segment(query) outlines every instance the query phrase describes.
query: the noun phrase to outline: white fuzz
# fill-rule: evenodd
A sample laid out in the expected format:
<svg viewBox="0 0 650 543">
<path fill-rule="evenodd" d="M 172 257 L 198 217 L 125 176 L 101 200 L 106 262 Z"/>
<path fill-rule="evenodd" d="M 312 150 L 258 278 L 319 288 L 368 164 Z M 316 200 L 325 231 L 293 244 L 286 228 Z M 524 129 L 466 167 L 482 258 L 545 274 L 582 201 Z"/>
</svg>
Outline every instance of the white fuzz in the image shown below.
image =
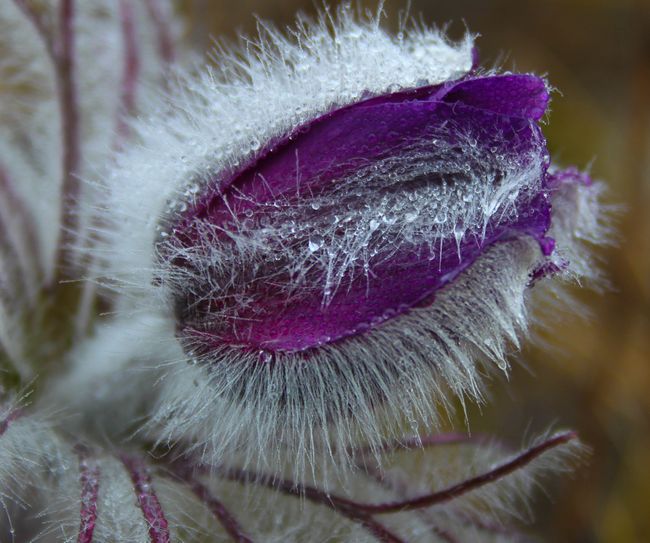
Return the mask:
<svg viewBox="0 0 650 543">
<path fill-rule="evenodd" d="M 421 433 L 435 429 L 439 403 L 445 403 L 448 389 L 458 396 L 481 400 L 482 369 L 489 370 L 495 363 L 506 372 L 509 344 L 517 347 L 528 326 L 527 303 L 531 275 L 543 261 L 533 240 L 519 240 L 494 246 L 449 286 L 438 293 L 432 306 L 414 310 L 361 335 L 321 347 L 306 361 L 292 354 L 276 355 L 278 364 L 272 368 L 257 363 L 257 357 L 225 346 L 215 357 L 221 360 L 211 367 L 180 364 L 165 377 L 154 422 L 164 425 L 160 438 L 174 443 L 180 440 L 212 463 L 231 462 L 257 469 L 280 469 L 286 456 L 292 458 L 292 476 L 299 481 L 316 466 L 326 470 L 328 462 L 333 462 L 340 468 L 351 463 L 350 450 L 361 443 L 375 451 L 387 434 L 397 438 L 404 432 Z M 556 235 L 559 255 L 570 259 L 564 274 L 569 278 L 595 278 L 597 273 L 584 242 L 601 243 L 608 238 L 606 223 L 598 217 L 600 204 L 591 187 L 565 185 L 555 197 L 552 233 Z M 537 297 L 536 307 L 544 302 Z M 552 277 L 543 283 L 553 284 Z"/>
<path fill-rule="evenodd" d="M 373 459 L 358 463 L 365 468 L 351 473 L 344 483 L 332 481 L 326 492 L 320 493 L 320 499 L 300 497 L 272 487 L 264 477 L 248 484 L 211 478 L 205 480 L 214 496 L 218 496 L 227 508 L 233 511 L 255 541 L 273 542 L 330 540 L 352 542 L 378 540 L 367 528 L 331 507 L 327 497 L 343 497 L 361 504 L 386 504 L 446 490 L 463 481 L 468 481 L 515 459 L 521 451 L 513 451 L 495 442 L 478 443 L 470 440 L 455 443 L 430 445 L 418 450 L 400 448 L 384 455 L 384 467 L 375 466 Z M 419 510 L 374 514 L 372 518 L 406 541 L 438 542 L 445 541 L 444 534 L 452 535 L 455 541 L 512 541 L 513 534 L 508 532 L 503 523 L 512 517 L 527 516 L 520 513 L 532 491 L 549 470 L 567 471 L 583 453 L 580 443 L 570 442 L 539 456 L 522 468 L 511 473 L 493 484 L 479 487 L 464 495 Z M 547 434 L 533 440 L 531 447 L 558 434 Z M 307 486 L 319 488 L 320 481 L 307 480 Z"/>
<path fill-rule="evenodd" d="M 69 358 L 70 370 L 54 378 L 40 400 L 39 406 L 47 411 L 62 410 L 66 413 L 69 427 L 88 433 L 101 442 L 123 439 L 136 430 L 152 408 L 157 392 L 157 380 L 167 364 L 178 363 L 180 355 L 178 345 L 173 336 L 173 323 L 161 317 L 147 315 L 132 319 L 124 319 L 99 326 L 93 338 L 81 344 L 71 352 Z"/>
<path fill-rule="evenodd" d="M 603 266 L 598 254 L 599 247 L 610 246 L 616 243 L 614 225 L 621 210 L 617 205 L 606 203 L 607 187 L 600 181 L 595 181 L 593 185 L 575 184 L 565 184 L 560 187 L 554 196 L 553 203 L 553 220 L 549 234 L 556 240 L 556 249 L 551 259 L 559 268 L 559 274 L 540 280 L 532 290 L 532 314 L 535 325 L 532 329 L 531 339 L 548 350 L 553 351 L 559 348 L 555 339 L 557 322 L 575 315 L 588 318 L 591 310 L 573 294 L 571 287 L 577 284 L 600 292 L 608 287 L 608 281 L 602 272 Z"/>
<path fill-rule="evenodd" d="M 7 401 L 0 404 L 0 425 L 9 420 L 8 424 L 0 436 L 0 534 L 15 536 L 17 528 L 13 526 L 11 509 L 23 510 L 34 520 L 28 529 L 34 536 L 43 519 L 38 517 L 48 507 L 43 495 L 51 484 L 64 476 L 71 467 L 74 461 L 68 454 L 68 450 L 63 440 L 52 431 L 52 420 L 39 416 L 29 415 L 21 411 L 28 409 L 22 402 Z M 18 530 L 18 537 L 25 535 Z M 2 526 L 8 526 L 5 531 Z"/>
<path fill-rule="evenodd" d="M 274 368 L 257 363 L 256 357 L 224 346 L 220 362 L 208 367 L 179 364 L 166 377 L 154 421 L 163 424 L 162 437 L 174 442 L 182 437 L 211 462 L 234 461 L 247 467 L 275 469 L 288 455 L 294 466 L 293 478 L 301 480 L 309 470 L 333 460 L 338 464 L 349 464 L 350 448 L 362 444 L 376 450 L 387 434 L 397 438 L 405 431 L 415 433 L 435 427 L 437 410 L 450 387 L 456 395 L 479 399 L 481 377 L 475 359 L 494 361 L 506 370 L 506 337 L 516 344 L 518 332 L 525 328 L 525 296 L 529 275 L 538 259 L 537 250 L 531 242 L 517 241 L 494 247 L 451 285 L 440 292 L 431 307 L 414 310 L 364 334 L 321 347 L 306 361 L 293 354 L 279 354 Z"/>
<path fill-rule="evenodd" d="M 618 206 L 604 203 L 607 190 L 605 184 L 596 180 L 593 185 L 575 184 L 563 184 L 553 198 L 553 221 L 549 234 L 556 240 L 558 248 L 554 257 L 558 264 L 564 264 L 564 276 L 578 281 L 585 280 L 591 288 L 597 288 L 605 282 L 600 263 L 593 250 L 600 246 L 613 244 L 615 240 L 613 220 L 620 210 Z"/>
</svg>

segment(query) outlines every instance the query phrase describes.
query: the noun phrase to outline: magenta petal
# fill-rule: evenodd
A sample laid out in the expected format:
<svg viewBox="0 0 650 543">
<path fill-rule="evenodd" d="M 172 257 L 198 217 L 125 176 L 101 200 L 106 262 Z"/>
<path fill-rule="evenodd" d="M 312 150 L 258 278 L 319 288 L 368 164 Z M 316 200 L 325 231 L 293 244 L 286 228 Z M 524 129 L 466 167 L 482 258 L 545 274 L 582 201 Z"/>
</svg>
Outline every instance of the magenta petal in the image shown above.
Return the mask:
<svg viewBox="0 0 650 543">
<path fill-rule="evenodd" d="M 517 74 L 473 79 L 454 84 L 444 96 L 444 102 L 458 102 L 504 115 L 513 116 L 518 116 L 533 120 L 539 120 L 543 115 L 548 105 L 549 95 L 545 82 L 541 78 L 530 75 Z"/>
<path fill-rule="evenodd" d="M 538 240 L 545 255 L 553 251 L 552 241 L 545 237 L 550 224 L 549 196 L 544 192 L 548 162 L 545 142 L 535 121 L 542 115 L 549 97 L 544 82 L 536 77 L 511 75 L 468 79 L 447 85 L 423 88 L 374 98 L 332 112 L 309 123 L 285 139 L 269 145 L 259 159 L 240 172 L 214 180 L 211 191 L 204 195 L 172 229 L 177 243 L 187 247 L 200 245 L 201 230 L 196 225 L 205 222 L 223 230 L 223 243 L 228 243 L 228 233 L 248 216 L 261 223 L 275 202 L 290 203 L 303 195 L 328 196 L 340 181 L 363 172 L 374 164 L 415 153 L 427 153 L 428 174 L 409 183 L 468 183 L 469 174 L 496 185 L 507 173 L 506 168 L 518 170 L 538 168 L 539 192 L 520 194 L 513 205 L 522 212 L 506 219 L 498 215 L 461 240 L 451 238 L 417 243 L 405 243 L 374 255 L 368 262 L 371 273 L 353 277 L 324 304 L 321 289 L 315 284 L 304 288 L 287 302 L 286 287 L 292 280 L 283 272 L 282 247 L 277 247 L 279 263 L 266 263 L 258 272 L 274 281 L 255 281 L 239 286 L 241 292 L 221 292 L 218 298 L 186 300 L 193 310 L 182 313 L 182 332 L 209 351 L 226 344 L 270 351 L 301 351 L 365 331 L 417 305 L 432 303 L 435 292 L 452 281 L 492 244 L 526 234 Z M 232 305 L 239 294 L 258 301 L 254 304 L 237 308 Z M 236 314 L 236 318 L 204 319 L 215 311 L 222 315 Z M 400 192 L 400 186 L 391 186 L 386 193 Z M 181 266 L 192 266 L 190 262 L 176 262 Z M 363 193 L 355 205 L 363 205 Z"/>
<path fill-rule="evenodd" d="M 549 99 L 543 80 L 532 76 L 517 76 L 513 75 L 471 79 L 445 86 L 428 87 L 367 100 L 329 113 L 296 130 L 291 136 L 268 147 L 262 157 L 242 172 L 215 180 L 217 193 L 208 194 L 189 215 L 191 219 L 209 216 L 212 221 L 226 220 L 229 212 L 221 199 L 232 183 L 250 199 L 239 199 L 238 212 L 296 190 L 297 183 L 307 186 L 312 193 L 337 178 L 353 172 L 369 162 L 386 156 L 423 138 L 435 135 L 443 123 L 455 123 L 445 132 L 450 141 L 462 130 L 472 131 L 486 148 L 490 143 L 502 147 L 512 154 L 511 145 L 515 145 L 517 154 L 529 149 L 531 143 L 537 144 L 538 131 L 523 119 L 536 120 L 542 115 Z M 484 112 L 474 112 L 469 108 L 481 108 Z"/>
</svg>

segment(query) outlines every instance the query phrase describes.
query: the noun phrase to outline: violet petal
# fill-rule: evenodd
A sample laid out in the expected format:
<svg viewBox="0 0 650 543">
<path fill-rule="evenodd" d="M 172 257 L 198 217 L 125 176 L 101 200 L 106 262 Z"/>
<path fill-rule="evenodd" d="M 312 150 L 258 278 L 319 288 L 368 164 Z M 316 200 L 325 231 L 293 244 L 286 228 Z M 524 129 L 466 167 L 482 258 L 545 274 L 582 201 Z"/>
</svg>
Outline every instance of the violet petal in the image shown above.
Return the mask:
<svg viewBox="0 0 650 543">
<path fill-rule="evenodd" d="M 549 100 L 544 80 L 526 75 L 504 75 L 462 80 L 454 83 L 377 97 L 336 110 L 313 121 L 283 140 L 269 145 L 260 158 L 242 171 L 215 179 L 211 188 L 172 229 L 179 245 L 199 246 L 201 234 L 197 224 L 206 223 L 222 228 L 223 243 L 228 243 L 228 233 L 249 216 L 261 222 L 277 202 L 290 203 L 297 198 L 328 196 L 338 183 L 382 161 L 399 159 L 402 155 L 426 149 L 435 169 L 418 179 L 410 179 L 406 184 L 465 184 L 471 175 L 497 187 L 511 171 L 533 171 L 537 178 L 535 190 L 518 193 L 512 204 L 517 211 L 505 217 L 495 213 L 481 228 L 473 224 L 461 239 L 448 238 L 426 242 L 398 244 L 389 252 L 379 252 L 369 262 L 370 274 L 354 276 L 324 304 L 316 284 L 298 293 L 287 304 L 286 287 L 292 279 L 282 273 L 283 262 L 268 265 L 260 271 L 274 281 L 252 281 L 241 288 L 258 303 L 237 309 L 235 318 L 202 324 L 203 317 L 216 310 L 227 316 L 232 292 L 221 292 L 219 298 L 202 293 L 204 300 L 190 299 L 183 303 L 197 313 L 186 312 L 181 317 L 183 332 L 208 350 L 226 344 L 273 351 L 300 351 L 363 332 L 415 306 L 432 303 L 435 292 L 452 281 L 492 244 L 527 234 L 538 240 L 544 255 L 553 251 L 553 241 L 545 237 L 550 224 L 550 202 L 545 189 L 548 158 L 544 139 L 535 121 L 541 117 Z M 387 192 L 403 190 L 403 186 L 386 188 Z M 176 262 L 181 266 L 192 266 L 190 262 Z M 364 205 L 362 194 L 355 205 Z M 283 248 L 277 247 L 281 260 Z"/>
</svg>

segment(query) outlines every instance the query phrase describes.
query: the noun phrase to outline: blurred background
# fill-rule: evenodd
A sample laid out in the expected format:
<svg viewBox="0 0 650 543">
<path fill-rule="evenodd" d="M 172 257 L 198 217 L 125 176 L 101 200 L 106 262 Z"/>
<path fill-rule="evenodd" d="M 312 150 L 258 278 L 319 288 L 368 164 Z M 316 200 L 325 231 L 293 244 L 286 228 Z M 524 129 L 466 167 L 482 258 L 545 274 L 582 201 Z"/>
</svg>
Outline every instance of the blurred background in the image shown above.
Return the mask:
<svg viewBox="0 0 650 543">
<path fill-rule="evenodd" d="M 619 244 L 600 253 L 612 286 L 606 294 L 578 293 L 592 310 L 589 320 L 559 320 L 554 325 L 552 337 L 558 349 L 552 352 L 532 347 L 521 353 L 523 364 L 514 366 L 509 384 L 494 382 L 490 405 L 471 414 L 472 431 L 490 431 L 519 444 L 526 437 L 551 426 L 575 428 L 593 451 L 587 462 L 578 468 L 573 478 L 556 478 L 546 487 L 548 495 L 537 500 L 535 530 L 552 542 L 650 542 L 650 0 L 411 0 L 411 13 L 431 24 L 447 25 L 451 37 L 461 37 L 466 29 L 481 35 L 477 41 L 483 65 L 546 74 L 556 91 L 545 131 L 553 158 L 564 165 L 574 164 L 591 170 L 594 177 L 606 180 L 610 188 L 609 201 L 626 206 L 618 222 Z M 315 13 L 317 4 L 309 0 L 184 0 L 184 8 L 191 21 L 192 35 L 199 47 L 209 48 L 209 35 L 234 41 L 240 33 L 255 34 L 255 14 L 280 26 L 292 23 L 296 11 Z M 387 27 L 394 29 L 407 0 L 385 2 Z M 376 10 L 377 2 L 360 3 Z"/>
</svg>

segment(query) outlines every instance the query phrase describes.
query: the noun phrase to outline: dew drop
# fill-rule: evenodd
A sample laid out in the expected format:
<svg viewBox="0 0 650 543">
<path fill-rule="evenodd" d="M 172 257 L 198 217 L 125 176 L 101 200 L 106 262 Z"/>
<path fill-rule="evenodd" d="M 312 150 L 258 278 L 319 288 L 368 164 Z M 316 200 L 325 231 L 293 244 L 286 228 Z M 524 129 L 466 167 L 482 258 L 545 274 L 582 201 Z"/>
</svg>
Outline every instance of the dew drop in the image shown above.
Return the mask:
<svg viewBox="0 0 650 543">
<path fill-rule="evenodd" d="M 447 218 L 445 212 L 441 210 L 434 218 L 434 223 L 437 224 L 443 224 L 445 223 Z"/>
<path fill-rule="evenodd" d="M 411 211 L 406 213 L 404 217 L 405 221 L 410 223 L 415 221 L 417 219 L 418 215 L 417 211 Z"/>
<path fill-rule="evenodd" d="M 273 353 L 270 352 L 265 350 L 260 350 L 258 353 L 258 358 L 261 363 L 268 364 L 272 362 L 273 360 Z"/>
<path fill-rule="evenodd" d="M 324 241 L 323 237 L 317 234 L 310 237 L 308 244 L 309 251 L 313 253 L 317 251 L 323 246 L 324 242 Z"/>
<path fill-rule="evenodd" d="M 356 330 L 354 330 L 358 333 L 363 333 L 367 331 L 371 328 L 370 324 L 366 322 L 361 322 L 356 326 Z"/>
</svg>

